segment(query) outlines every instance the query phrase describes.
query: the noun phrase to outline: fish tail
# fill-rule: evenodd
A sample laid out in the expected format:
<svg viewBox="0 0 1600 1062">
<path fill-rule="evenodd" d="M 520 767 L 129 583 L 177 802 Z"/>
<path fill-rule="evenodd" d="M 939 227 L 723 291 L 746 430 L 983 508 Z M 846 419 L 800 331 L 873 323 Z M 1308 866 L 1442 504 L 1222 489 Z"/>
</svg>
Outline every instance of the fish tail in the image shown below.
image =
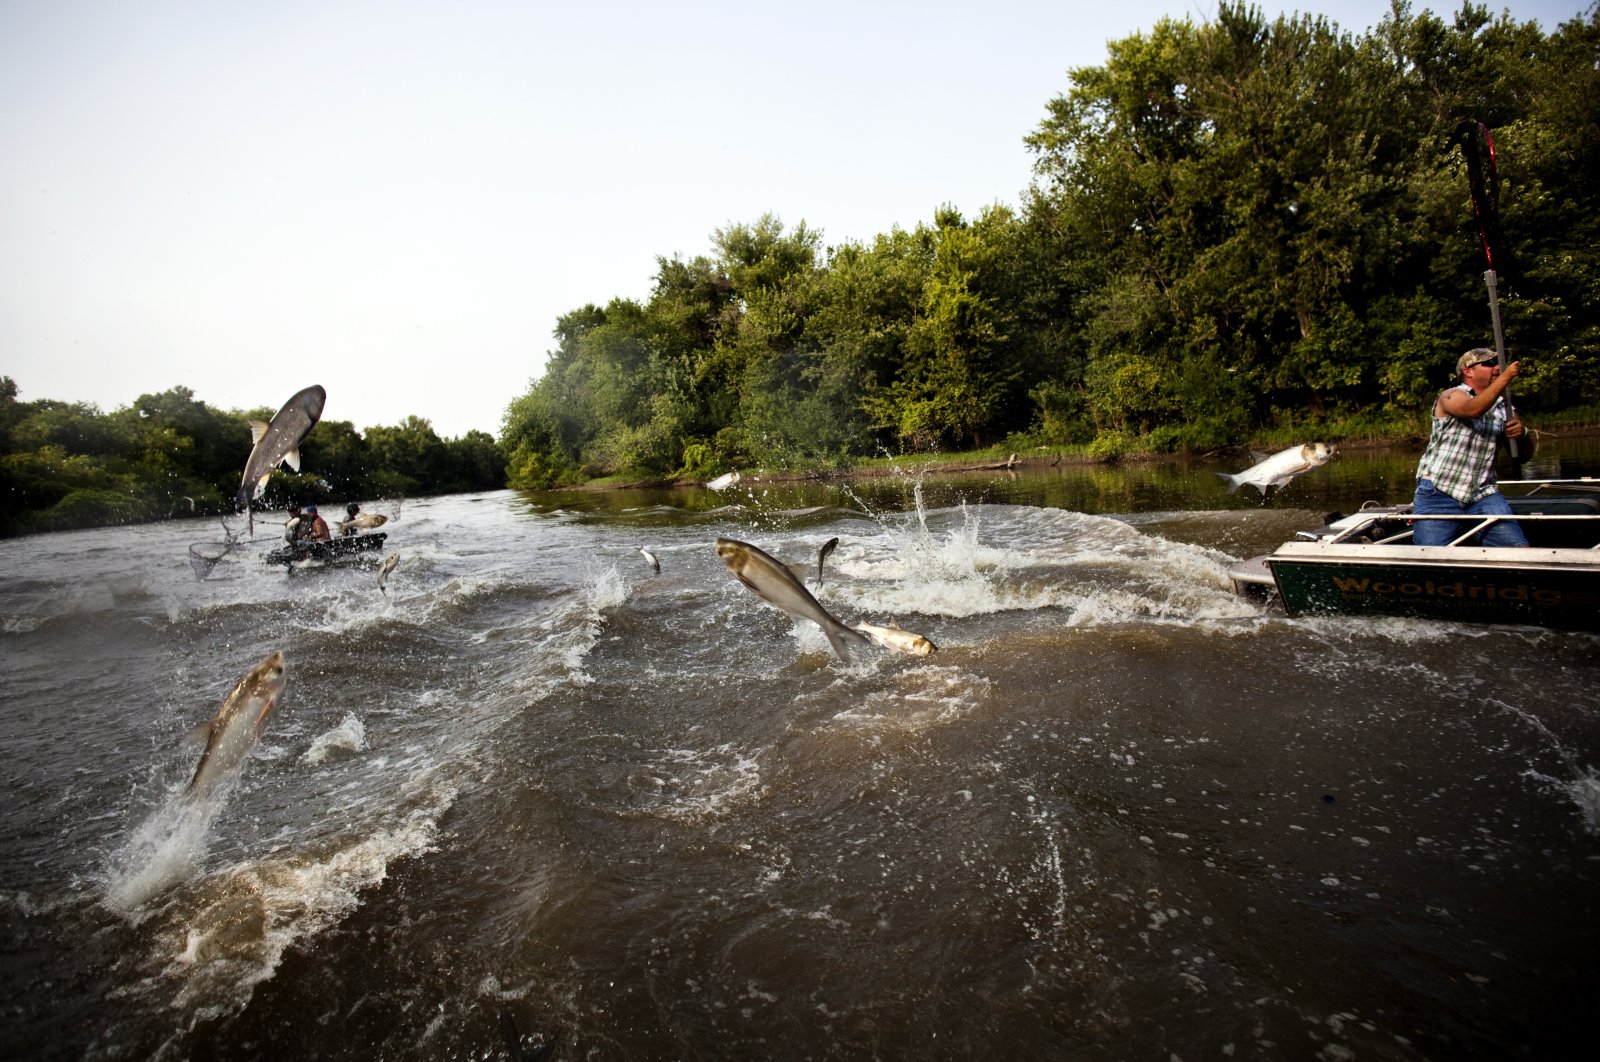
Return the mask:
<svg viewBox="0 0 1600 1062">
<path fill-rule="evenodd" d="M 830 625 L 823 625 L 823 630 L 833 650 L 840 659 L 846 662 L 850 662 L 849 644 L 863 645 L 870 644 L 871 639 L 857 631 L 836 621 Z"/>
<path fill-rule="evenodd" d="M 1240 485 L 1239 481 L 1233 474 L 1218 472 L 1217 475 L 1228 484 L 1230 494 L 1235 493 Z"/>
</svg>

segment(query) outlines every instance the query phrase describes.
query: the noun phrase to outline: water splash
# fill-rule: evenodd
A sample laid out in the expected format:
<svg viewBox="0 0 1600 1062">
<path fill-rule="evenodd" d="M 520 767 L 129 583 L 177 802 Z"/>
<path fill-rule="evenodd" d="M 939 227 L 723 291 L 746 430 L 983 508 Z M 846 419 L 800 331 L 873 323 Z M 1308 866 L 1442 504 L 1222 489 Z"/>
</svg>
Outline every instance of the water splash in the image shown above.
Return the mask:
<svg viewBox="0 0 1600 1062">
<path fill-rule="evenodd" d="M 1578 763 L 1574 755 L 1542 721 L 1528 712 L 1502 701 L 1494 700 L 1491 704 L 1526 723 L 1534 732 L 1544 739 L 1567 772 L 1567 777 L 1560 778 L 1530 768 L 1526 773 L 1574 802 L 1583 818 L 1585 830 L 1592 835 L 1600 835 L 1600 773 L 1594 766 Z"/>
<path fill-rule="evenodd" d="M 105 906 L 137 924 L 149 913 L 142 909 L 153 898 L 192 876 L 204 858 L 211 825 L 225 802 L 226 787 L 215 791 L 210 800 L 194 800 L 182 795 L 169 801 L 136 828 L 125 846 L 112 857 L 104 899 Z"/>
<path fill-rule="evenodd" d="M 338 726 L 316 738 L 303 757 L 304 762 L 311 764 L 320 764 L 337 752 L 349 752 L 360 751 L 366 747 L 366 733 L 364 724 L 354 713 L 346 715 Z"/>
</svg>

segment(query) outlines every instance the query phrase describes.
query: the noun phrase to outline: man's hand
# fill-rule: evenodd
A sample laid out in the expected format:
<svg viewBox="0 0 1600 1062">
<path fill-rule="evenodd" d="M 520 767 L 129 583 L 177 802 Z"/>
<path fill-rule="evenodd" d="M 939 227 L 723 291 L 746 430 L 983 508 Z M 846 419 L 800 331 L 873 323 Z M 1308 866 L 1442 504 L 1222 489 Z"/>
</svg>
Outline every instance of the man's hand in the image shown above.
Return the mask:
<svg viewBox="0 0 1600 1062">
<path fill-rule="evenodd" d="M 1524 427 L 1519 417 L 1514 416 L 1506 421 L 1504 432 L 1507 438 L 1515 439 L 1521 437 L 1524 433 Z"/>
</svg>

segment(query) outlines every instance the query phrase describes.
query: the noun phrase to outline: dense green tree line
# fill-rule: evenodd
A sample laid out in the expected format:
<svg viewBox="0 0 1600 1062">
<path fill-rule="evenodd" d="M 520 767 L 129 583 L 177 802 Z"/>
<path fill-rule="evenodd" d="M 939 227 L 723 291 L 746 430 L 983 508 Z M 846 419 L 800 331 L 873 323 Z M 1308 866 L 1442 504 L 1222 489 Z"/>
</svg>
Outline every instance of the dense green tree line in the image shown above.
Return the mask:
<svg viewBox="0 0 1600 1062">
<path fill-rule="evenodd" d="M 825 248 L 819 232 L 769 217 L 714 232 L 711 256 L 660 259 L 650 298 L 585 306 L 562 317 L 542 374 L 506 410 L 501 437 L 514 487 L 613 474 L 700 476 L 738 465 L 827 465 L 883 450 L 1084 443 L 1110 454 L 1132 444 L 1168 450 L 1240 445 L 1261 429 L 1343 432 L 1418 428 L 1428 395 L 1446 382 L 1456 353 L 1490 340 L 1490 321 L 1463 155 L 1452 140 L 1464 120 L 1486 123 L 1498 146 L 1503 247 L 1495 249 L 1507 341 L 1525 365 L 1518 392 L 1524 410 L 1573 408 L 1600 400 L 1600 7 L 1549 32 L 1468 3 L 1449 21 L 1399 2 L 1372 32 L 1354 36 L 1313 15 L 1266 21 L 1257 8 L 1224 4 L 1213 21 L 1170 20 L 1109 46 L 1105 65 L 1075 70 L 1028 141 L 1037 176 L 1019 211 L 993 207 L 970 221 L 947 207 L 915 229 Z"/>
<path fill-rule="evenodd" d="M 252 443 L 248 419 L 269 420 L 276 410 L 222 411 L 210 408 L 185 386 L 139 397 L 133 404 L 108 414 L 91 405 L 50 400 L 21 401 L 17 383 L 0 377 L 0 494 L 7 502 L 0 514 L 0 534 L 137 522 L 193 513 L 230 513 Z M 372 427 L 360 435 L 349 421 L 321 421 L 301 444 L 301 472 L 279 469 L 271 479 L 259 505 L 277 509 L 292 501 L 342 504 L 345 500 L 495 489 L 504 486 L 505 459 L 492 435 L 476 430 L 459 439 L 440 440 L 427 420 L 412 416 L 394 427 Z"/>
</svg>

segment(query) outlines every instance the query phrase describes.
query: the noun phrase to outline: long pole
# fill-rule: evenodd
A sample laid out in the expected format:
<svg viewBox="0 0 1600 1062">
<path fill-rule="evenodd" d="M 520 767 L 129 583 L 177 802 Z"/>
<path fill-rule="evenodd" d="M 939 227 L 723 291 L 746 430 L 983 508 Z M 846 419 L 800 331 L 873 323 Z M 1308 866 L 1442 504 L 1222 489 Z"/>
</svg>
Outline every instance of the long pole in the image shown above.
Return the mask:
<svg viewBox="0 0 1600 1062">
<path fill-rule="evenodd" d="M 1484 280 L 1488 291 L 1496 353 L 1500 370 L 1504 372 L 1507 362 L 1501 318 L 1498 303 L 1496 271 L 1492 267 L 1484 272 Z M 1506 440 L 1509 456 L 1514 460 L 1521 460 L 1521 453 L 1518 440 L 1508 436 Z M 1507 405 L 1508 417 L 1516 417 L 1508 389 L 1501 391 Z"/>
<path fill-rule="evenodd" d="M 1499 240 L 1498 211 L 1498 185 L 1496 153 L 1492 137 L 1487 127 L 1482 122 L 1467 120 L 1458 127 L 1457 134 L 1468 169 L 1470 191 L 1487 267 L 1484 278 L 1488 292 L 1497 358 L 1500 369 L 1504 373 L 1507 363 L 1502 323 L 1499 308 L 1493 244 Z M 1518 440 L 1507 437 L 1508 454 L 1514 461 L 1524 460 Z M 1503 391 L 1509 417 L 1516 416 L 1508 391 Z M 1489 187 L 1485 187 L 1485 170 Z"/>
</svg>

